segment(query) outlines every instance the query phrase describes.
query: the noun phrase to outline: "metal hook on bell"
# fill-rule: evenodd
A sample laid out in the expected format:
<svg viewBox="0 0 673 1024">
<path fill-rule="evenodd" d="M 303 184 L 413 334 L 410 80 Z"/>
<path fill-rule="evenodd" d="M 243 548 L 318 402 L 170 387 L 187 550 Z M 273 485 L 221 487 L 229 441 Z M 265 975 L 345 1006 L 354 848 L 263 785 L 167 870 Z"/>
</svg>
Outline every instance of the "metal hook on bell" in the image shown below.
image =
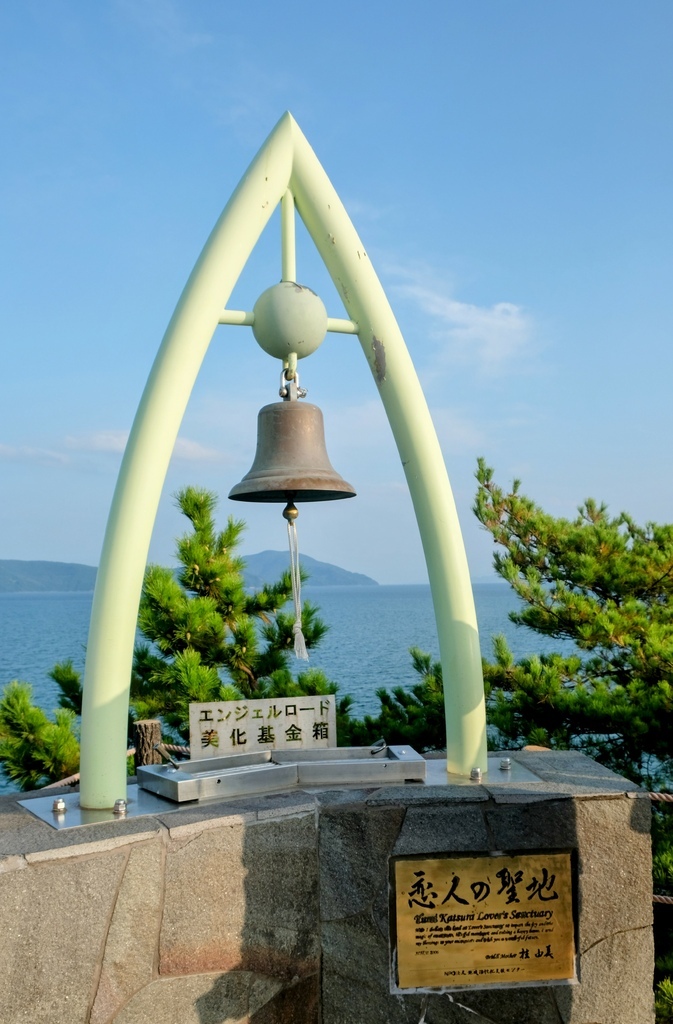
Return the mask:
<svg viewBox="0 0 673 1024">
<path fill-rule="evenodd" d="M 298 372 L 289 368 L 283 368 L 280 379 L 279 396 L 286 401 L 292 401 L 305 398 L 308 393 L 306 388 L 300 387 L 299 382 L 299 376 Z"/>
</svg>

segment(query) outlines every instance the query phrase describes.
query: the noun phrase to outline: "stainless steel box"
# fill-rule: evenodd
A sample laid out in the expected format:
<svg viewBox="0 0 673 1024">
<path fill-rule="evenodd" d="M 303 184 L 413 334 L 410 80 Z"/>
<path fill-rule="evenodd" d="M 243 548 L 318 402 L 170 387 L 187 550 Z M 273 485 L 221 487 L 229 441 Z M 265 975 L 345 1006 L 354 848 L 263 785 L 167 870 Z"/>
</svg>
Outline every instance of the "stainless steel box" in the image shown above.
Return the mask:
<svg viewBox="0 0 673 1024">
<path fill-rule="evenodd" d="M 425 781 L 426 760 L 409 746 L 379 746 L 381 747 L 325 748 L 293 751 L 274 750 L 181 762 L 178 769 L 169 764 L 138 767 L 137 774 L 139 786 L 157 795 L 179 802 L 219 797 L 266 793 L 298 786 L 306 787 L 350 784 L 383 784 Z"/>
</svg>

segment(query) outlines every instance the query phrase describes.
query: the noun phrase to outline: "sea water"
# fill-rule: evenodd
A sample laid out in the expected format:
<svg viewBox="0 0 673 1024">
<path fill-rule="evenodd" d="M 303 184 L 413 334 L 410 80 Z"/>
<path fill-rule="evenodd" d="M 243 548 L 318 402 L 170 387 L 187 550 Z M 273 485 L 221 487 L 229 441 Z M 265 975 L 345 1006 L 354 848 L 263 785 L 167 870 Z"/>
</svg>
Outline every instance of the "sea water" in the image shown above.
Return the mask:
<svg viewBox="0 0 673 1024">
<path fill-rule="evenodd" d="M 412 667 L 409 648 L 415 646 L 438 658 L 437 634 L 429 585 L 401 585 L 397 586 L 335 586 L 304 589 L 304 597 L 316 605 L 330 629 L 318 649 L 311 651 L 309 663 L 296 662 L 299 671 L 308 666 L 323 669 L 329 678 L 338 684 L 340 693 L 352 695 L 354 714 L 378 713 L 377 688 L 412 687 L 419 680 Z M 93 593 L 0 593 L 0 689 L 15 678 L 32 684 L 34 701 L 50 713 L 57 705 L 59 690 L 48 674 L 56 662 L 70 659 L 76 669 L 83 669 Z M 513 624 L 507 616 L 521 604 L 508 585 L 495 583 L 473 585 L 483 655 L 492 658 L 492 635 L 503 632 L 516 658 L 569 647 Z M 0 778 L 0 791 L 12 788 Z"/>
</svg>

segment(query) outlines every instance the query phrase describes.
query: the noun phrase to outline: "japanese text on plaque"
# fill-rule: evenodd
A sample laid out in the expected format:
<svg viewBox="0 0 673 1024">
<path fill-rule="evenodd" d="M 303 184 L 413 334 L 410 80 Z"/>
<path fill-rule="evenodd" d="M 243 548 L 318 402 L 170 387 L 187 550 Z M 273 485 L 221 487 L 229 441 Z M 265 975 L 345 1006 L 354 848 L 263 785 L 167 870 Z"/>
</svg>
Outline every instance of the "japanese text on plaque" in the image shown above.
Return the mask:
<svg viewBox="0 0 673 1024">
<path fill-rule="evenodd" d="M 444 987 L 561 980 L 574 978 L 574 936 L 570 853 L 540 853 L 515 856 L 494 856 L 395 861 L 395 873 L 398 983 L 400 988 Z"/>
<path fill-rule="evenodd" d="M 333 695 L 247 700 L 190 704 L 189 709 L 191 759 L 201 759 L 268 749 L 304 749 L 336 746 L 336 722 L 335 699 Z"/>
</svg>

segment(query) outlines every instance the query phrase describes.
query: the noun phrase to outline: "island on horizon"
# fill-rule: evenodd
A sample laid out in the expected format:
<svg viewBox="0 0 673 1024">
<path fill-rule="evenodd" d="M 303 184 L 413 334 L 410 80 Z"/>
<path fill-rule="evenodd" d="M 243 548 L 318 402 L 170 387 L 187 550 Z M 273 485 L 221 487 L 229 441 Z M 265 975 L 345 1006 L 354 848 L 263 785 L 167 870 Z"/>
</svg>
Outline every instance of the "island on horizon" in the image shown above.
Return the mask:
<svg viewBox="0 0 673 1024">
<path fill-rule="evenodd" d="M 57 592 L 88 592 L 94 589 L 97 571 L 96 567 L 80 564 L 38 560 L 0 560 L 0 593 Z M 337 566 L 302 555 L 299 560 L 309 576 L 307 585 L 316 587 L 325 586 L 378 586 L 377 581 L 363 574 L 351 572 Z M 244 557 L 246 568 L 244 574 L 247 587 L 258 588 L 278 578 L 283 571 L 289 568 L 289 553 L 285 551 L 265 551 Z"/>
</svg>

